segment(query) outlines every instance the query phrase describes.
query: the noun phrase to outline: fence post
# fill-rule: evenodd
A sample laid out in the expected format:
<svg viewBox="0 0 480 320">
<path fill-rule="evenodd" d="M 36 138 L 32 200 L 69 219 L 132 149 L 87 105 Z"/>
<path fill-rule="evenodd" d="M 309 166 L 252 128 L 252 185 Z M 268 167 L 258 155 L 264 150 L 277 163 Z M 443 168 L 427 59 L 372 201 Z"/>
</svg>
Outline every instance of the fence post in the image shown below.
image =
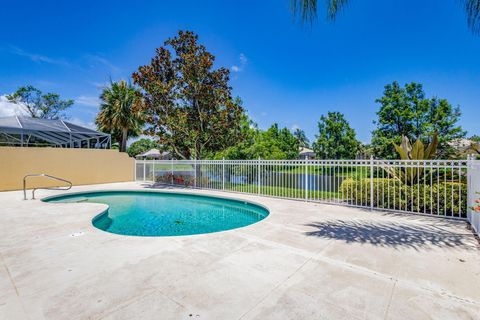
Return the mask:
<svg viewBox="0 0 480 320">
<path fill-rule="evenodd" d="M 153 181 L 151 182 L 155 183 L 155 161 L 157 160 L 153 160 L 152 169 L 152 179 Z"/>
<path fill-rule="evenodd" d="M 137 161 L 135 158 L 134 163 L 134 181 L 137 181 Z"/>
<path fill-rule="evenodd" d="M 223 158 L 222 161 L 222 190 L 225 190 L 225 158 Z"/>
<path fill-rule="evenodd" d="M 305 197 L 305 201 L 308 201 L 308 156 L 306 156 L 305 159 L 305 174 L 304 179 Z"/>
<path fill-rule="evenodd" d="M 195 157 L 194 162 L 194 188 L 196 188 L 197 184 L 197 161 Z"/>
<path fill-rule="evenodd" d="M 260 170 L 261 166 L 260 165 L 260 158 L 261 160 L 260 156 L 257 161 L 257 194 L 260 194 L 260 184 L 261 186 L 260 177 L 261 177 Z"/>
<path fill-rule="evenodd" d="M 143 167 L 143 180 L 145 183 L 146 179 L 146 161 L 144 158 L 143 162 L 144 166 Z"/>
<path fill-rule="evenodd" d="M 472 158 L 470 154 L 467 154 L 467 171 L 466 175 L 467 191 L 467 209 L 466 207 L 467 213 L 467 219 L 473 226 L 472 219 L 472 211 L 470 207 L 470 204 L 472 204 L 474 200 L 472 181 L 471 177 L 472 173 Z"/>
<path fill-rule="evenodd" d="M 173 162 L 173 157 L 171 160 L 171 183 L 173 186 L 173 180 L 174 182 L 173 175 L 173 165 L 174 167 Z"/>
<path fill-rule="evenodd" d="M 478 197 L 476 192 L 480 189 L 480 161 L 476 160 L 475 156 L 471 155 L 467 161 L 468 165 L 467 166 L 468 173 L 467 174 L 468 178 L 468 182 L 467 211 L 467 218 L 476 234 L 480 236 L 480 212 L 476 212 L 471 206 L 475 204 L 475 199 Z"/>
<path fill-rule="evenodd" d="M 374 170 L 373 161 L 373 154 L 370 158 L 370 209 L 373 210 L 374 206 L 374 191 L 373 174 L 373 168 Z"/>
</svg>

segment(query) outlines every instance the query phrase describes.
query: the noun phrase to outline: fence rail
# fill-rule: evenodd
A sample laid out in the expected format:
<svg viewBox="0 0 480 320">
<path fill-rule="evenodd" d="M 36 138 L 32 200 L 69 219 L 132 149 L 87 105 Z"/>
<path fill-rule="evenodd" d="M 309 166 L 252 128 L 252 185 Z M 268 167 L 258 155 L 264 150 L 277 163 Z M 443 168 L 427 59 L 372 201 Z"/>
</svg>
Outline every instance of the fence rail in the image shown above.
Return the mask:
<svg viewBox="0 0 480 320">
<path fill-rule="evenodd" d="M 265 196 L 351 206 L 374 209 L 432 215 L 460 219 L 466 219 L 471 196 L 468 189 L 469 169 L 474 160 L 426 160 L 422 161 L 410 160 L 305 160 L 137 160 L 135 164 L 135 180 L 188 187 L 254 194 Z"/>
</svg>

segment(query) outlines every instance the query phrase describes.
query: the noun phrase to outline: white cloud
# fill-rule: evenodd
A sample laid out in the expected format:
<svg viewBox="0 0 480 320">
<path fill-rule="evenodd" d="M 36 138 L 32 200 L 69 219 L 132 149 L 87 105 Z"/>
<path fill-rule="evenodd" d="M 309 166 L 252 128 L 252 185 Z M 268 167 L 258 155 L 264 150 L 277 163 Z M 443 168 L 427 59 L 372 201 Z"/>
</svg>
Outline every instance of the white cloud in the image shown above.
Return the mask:
<svg viewBox="0 0 480 320">
<path fill-rule="evenodd" d="M 27 115 L 27 113 L 21 105 L 13 103 L 9 101 L 8 100 L 5 95 L 1 95 L 3 96 L 0 96 L 0 117 L 17 116 Z"/>
<path fill-rule="evenodd" d="M 262 112 L 259 114 L 263 117 L 267 116 L 269 114 L 266 112 Z"/>
<path fill-rule="evenodd" d="M 246 64 L 248 60 L 247 59 L 246 57 L 242 52 L 239 57 L 241 64 L 244 65 Z"/>
<path fill-rule="evenodd" d="M 237 65 L 233 65 L 231 68 L 232 71 L 235 72 L 242 72 L 245 67 L 248 61 L 248 60 L 244 54 L 242 52 L 239 56 L 239 64 Z"/>
<path fill-rule="evenodd" d="M 296 124 L 294 124 L 291 126 L 291 130 L 294 131 L 301 128 L 300 127 L 300 126 Z"/>
<path fill-rule="evenodd" d="M 100 104 L 100 99 L 96 96 L 81 95 L 74 99 L 76 104 L 88 106 L 98 107 Z"/>
<path fill-rule="evenodd" d="M 94 122 L 92 121 L 85 121 L 79 118 L 71 118 L 73 119 L 68 119 L 67 122 L 71 122 L 72 123 L 83 127 L 91 129 L 96 130 L 96 126 Z"/>
<path fill-rule="evenodd" d="M 102 89 L 109 86 L 110 84 L 110 82 L 103 82 L 89 81 L 88 83 L 94 86 L 98 89 Z"/>
</svg>

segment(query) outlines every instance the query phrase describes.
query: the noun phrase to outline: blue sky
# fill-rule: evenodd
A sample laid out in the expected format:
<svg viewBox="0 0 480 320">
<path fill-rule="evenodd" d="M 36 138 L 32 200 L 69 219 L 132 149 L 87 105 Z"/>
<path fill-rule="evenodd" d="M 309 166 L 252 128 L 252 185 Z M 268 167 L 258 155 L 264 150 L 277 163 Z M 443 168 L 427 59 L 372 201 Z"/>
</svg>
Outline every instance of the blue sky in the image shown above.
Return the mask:
<svg viewBox="0 0 480 320">
<path fill-rule="evenodd" d="M 378 105 L 374 100 L 382 95 L 384 85 L 397 79 L 401 84 L 412 81 L 423 83 L 427 95 L 447 98 L 452 104 L 460 106 L 463 113 L 461 124 L 471 134 L 479 134 L 480 86 L 480 36 L 471 35 L 460 0 L 368 0 L 352 0 L 333 23 L 326 22 L 322 11 L 315 26 L 303 26 L 293 20 L 289 8 L 289 0 L 247 1 L 67 1 L 55 3 L 50 1 L 10 1 L 3 4 L 0 14 L 0 96 L 12 92 L 22 85 L 31 84 L 46 92 L 58 92 L 65 98 L 75 99 L 76 103 L 70 112 L 70 118 L 75 122 L 91 124 L 97 111 L 100 88 L 111 78 L 115 80 L 127 78 L 141 65 L 148 63 L 156 48 L 180 29 L 189 29 L 199 34 L 201 42 L 217 57 L 217 65 L 231 68 L 234 93 L 242 98 L 251 117 L 264 129 L 274 122 L 290 128 L 301 127 L 311 139 L 316 134 L 318 118 L 330 110 L 344 113 L 362 141 L 369 141 Z"/>
</svg>

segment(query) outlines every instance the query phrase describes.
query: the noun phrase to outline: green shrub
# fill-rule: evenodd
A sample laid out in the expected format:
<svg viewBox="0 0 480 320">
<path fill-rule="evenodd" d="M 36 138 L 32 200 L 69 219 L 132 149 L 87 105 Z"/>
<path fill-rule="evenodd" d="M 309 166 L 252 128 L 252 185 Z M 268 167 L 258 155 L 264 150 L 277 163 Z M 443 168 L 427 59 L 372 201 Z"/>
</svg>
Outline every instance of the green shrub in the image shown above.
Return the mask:
<svg viewBox="0 0 480 320">
<path fill-rule="evenodd" d="M 415 212 L 422 213 L 461 217 L 466 217 L 467 201 L 467 191 L 466 184 L 458 182 L 442 182 L 429 185 L 420 183 L 412 186 L 407 185 L 396 179 L 384 179 L 378 178 L 373 180 L 373 204 L 375 208 L 380 208 Z M 351 204 L 355 205 L 370 206 L 371 199 L 370 195 L 371 191 L 370 179 L 345 179 L 341 185 L 340 190 L 344 198 Z"/>
</svg>

